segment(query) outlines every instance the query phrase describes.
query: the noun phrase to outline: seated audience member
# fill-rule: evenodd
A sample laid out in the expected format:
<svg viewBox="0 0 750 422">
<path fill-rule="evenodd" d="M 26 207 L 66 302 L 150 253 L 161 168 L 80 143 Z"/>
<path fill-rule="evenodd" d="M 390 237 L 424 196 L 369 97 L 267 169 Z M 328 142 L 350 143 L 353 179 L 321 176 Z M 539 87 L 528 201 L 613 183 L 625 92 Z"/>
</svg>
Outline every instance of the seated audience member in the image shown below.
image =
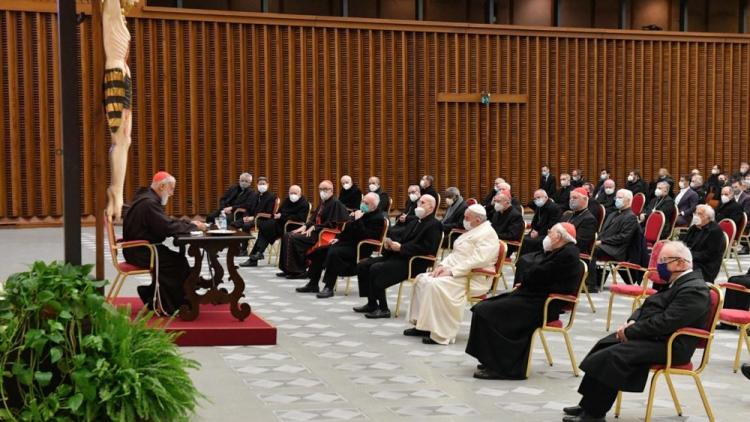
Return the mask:
<svg viewBox="0 0 750 422">
<path fill-rule="evenodd" d="M 649 215 L 654 211 L 660 211 L 664 214 L 665 220 L 664 226 L 661 233 L 661 239 L 668 239 L 671 231 L 670 220 L 675 212 L 674 200 L 667 194 L 669 186 L 667 182 L 663 181 L 657 184 L 657 187 L 654 192 L 654 197 L 643 210 L 639 217 L 639 220 L 644 227 Z"/>
<path fill-rule="evenodd" d="M 649 188 L 647 198 L 647 202 L 649 202 L 653 199 L 656 186 L 660 181 L 666 181 L 669 185 L 668 196 L 674 198 L 674 192 L 673 194 L 674 186 L 674 180 L 666 168 L 660 168 L 658 171 L 657 176 L 655 180 L 649 183 Z"/>
<path fill-rule="evenodd" d="M 285 224 L 289 221 L 297 221 L 304 222 L 307 218 L 309 207 L 309 202 L 301 195 L 301 188 L 297 185 L 292 185 L 289 189 L 288 196 L 281 204 L 277 213 L 273 215 L 273 219 L 263 219 L 257 222 L 258 231 L 255 243 L 249 255 L 249 260 L 239 265 L 243 267 L 256 267 L 258 261 L 264 258 L 264 253 L 267 247 L 272 244 L 283 235 Z"/>
<path fill-rule="evenodd" d="M 627 182 L 625 188 L 631 191 L 634 196 L 638 193 L 642 193 L 647 196 L 648 187 L 647 183 L 643 180 L 639 171 L 637 170 L 631 170 L 627 177 Z"/>
<path fill-rule="evenodd" d="M 467 207 L 466 203 L 462 197 L 458 188 L 456 187 L 449 187 L 445 192 L 444 196 L 447 207 L 446 211 L 441 221 L 445 235 L 443 243 L 443 247 L 447 247 L 449 243 L 449 238 L 451 230 L 456 229 L 463 229 L 463 215 Z"/>
<path fill-rule="evenodd" d="M 582 170 L 580 169 L 573 169 L 570 174 L 571 174 L 571 186 L 574 188 L 582 187 L 585 182 L 586 182 L 584 178 L 583 179 Z"/>
<path fill-rule="evenodd" d="M 407 199 L 400 215 L 396 219 L 395 224 L 389 228 L 388 237 L 394 240 L 398 241 L 406 228 L 410 222 L 416 219 L 415 210 L 418 205 L 418 201 L 420 197 L 420 189 L 418 185 L 410 185 L 408 188 L 408 194 Z"/>
<path fill-rule="evenodd" d="M 259 177 L 257 184 L 257 193 L 254 197 L 253 201 L 241 205 L 245 211 L 242 216 L 233 222 L 233 225 L 249 233 L 253 226 L 254 228 L 255 219 L 258 214 L 263 214 L 272 215 L 276 202 L 276 195 L 268 191 L 269 185 L 266 177 Z M 248 256 L 247 245 L 247 241 L 242 241 L 239 256 Z"/>
<path fill-rule="evenodd" d="M 559 223 L 552 227 L 544 242 L 544 252 L 539 252 L 536 265 L 528 267 L 522 284 L 511 292 L 502 294 L 483 301 L 473 307 L 471 325 L 466 353 L 476 358 L 480 362 L 473 377 L 483 379 L 525 379 L 533 332 L 547 321 L 542 321 L 545 301 L 550 294 L 577 294 L 583 270 L 578 256 L 579 252 L 575 244 L 575 228 L 570 223 Z M 558 320 L 564 303 L 554 300 L 549 306 L 548 321 Z"/>
<path fill-rule="evenodd" d="M 500 188 L 498 192 L 499 193 L 504 194 L 507 196 L 511 198 L 511 205 L 515 208 L 519 209 L 521 212 L 522 208 L 520 201 L 512 195 L 511 189 L 511 185 L 505 182 L 504 182 L 500 184 Z"/>
<path fill-rule="evenodd" d="M 570 184 L 570 176 L 566 173 L 562 173 L 560 176 L 560 188 L 555 195 L 551 197 L 558 206 L 563 212 L 569 210 L 569 202 L 571 190 L 573 189 Z"/>
<path fill-rule="evenodd" d="M 541 175 L 538 189 L 544 190 L 547 194 L 548 197 L 554 197 L 556 193 L 556 181 L 554 175 L 551 174 L 548 165 L 543 165 L 541 169 Z"/>
<path fill-rule="evenodd" d="M 606 213 L 606 208 L 602 208 L 602 205 L 597 202 L 595 198 L 596 197 L 593 184 L 589 182 L 584 182 L 583 187 L 588 193 L 589 200 L 588 205 L 589 210 L 594 216 L 597 220 L 597 222 L 604 220 L 605 216 L 601 214 Z"/>
<path fill-rule="evenodd" d="M 726 182 L 726 175 L 723 174 L 720 166 L 716 164 L 713 166 L 707 183 L 708 187 L 708 193 L 711 194 L 714 200 L 718 200 L 721 195 L 721 190 Z"/>
<path fill-rule="evenodd" d="M 721 204 L 716 211 L 716 217 L 718 221 L 728 218 L 734 221 L 738 230 L 742 221 L 743 215 L 743 210 L 740 204 L 739 205 L 732 194 L 732 187 L 726 186 L 721 190 Z"/>
<path fill-rule="evenodd" d="M 328 245 L 316 248 L 307 255 L 310 262 L 308 273 L 310 280 L 305 286 L 295 289 L 301 293 L 318 293 L 321 275 L 325 268 L 325 274 L 323 278 L 324 288 L 316 297 L 321 298 L 328 298 L 334 295 L 333 289 L 337 279 L 341 275 L 348 275 L 356 269 L 357 246 L 360 241 L 368 239 L 380 240 L 385 222 L 383 213 L 379 209 L 380 196 L 375 192 L 370 192 L 364 196 L 359 209 L 353 213 L 343 230 Z M 371 245 L 363 245 L 362 250 L 363 258 L 368 256 L 374 251 L 375 247 Z"/>
<path fill-rule="evenodd" d="M 512 206 L 510 198 L 506 194 L 499 193 L 494 197 L 493 208 L 494 212 L 489 220 L 499 239 L 506 241 L 518 241 L 525 228 L 525 222 L 518 208 Z M 513 245 L 508 245 L 508 249 L 507 256 L 509 256 L 518 249 Z"/>
<path fill-rule="evenodd" d="M 617 210 L 614 204 L 616 191 L 615 187 L 615 183 L 613 179 L 608 179 L 603 182 L 602 189 L 599 190 L 595 198 L 598 203 L 604 206 L 607 214 L 613 213 Z"/>
<path fill-rule="evenodd" d="M 679 191 L 674 200 L 678 208 L 678 213 L 676 221 L 676 226 L 687 226 L 692 220 L 692 214 L 699 203 L 699 199 L 698 195 L 694 190 L 690 188 L 689 176 L 681 176 L 679 183 Z"/>
<path fill-rule="evenodd" d="M 735 180 L 739 180 L 743 179 L 749 175 L 750 175 L 750 165 L 748 162 L 744 161 L 740 163 L 740 167 L 739 171 L 733 174 L 732 177 Z"/>
<path fill-rule="evenodd" d="M 436 201 L 433 196 L 426 194 L 419 199 L 419 206 L 415 212 L 418 220 L 413 220 L 399 242 L 388 239 L 384 242 L 382 255 L 362 261 L 357 266 L 357 274 L 360 297 L 368 297 L 366 305 L 352 308 L 355 312 L 364 313 L 367 318 L 389 318 L 390 314 L 385 291 L 389 287 L 405 280 L 409 274 L 409 259 L 414 256 L 434 254 L 439 245 L 442 231 L 441 222 L 435 218 Z M 416 259 L 412 266 L 412 275 L 421 273 L 434 264 L 430 261 Z"/>
<path fill-rule="evenodd" d="M 493 205 L 495 196 L 500 192 L 500 188 L 502 183 L 506 183 L 504 179 L 499 177 L 494 180 L 493 188 L 485 197 L 482 202 L 482 204 L 485 208 L 488 218 L 494 213 Z"/>
<path fill-rule="evenodd" d="M 206 218 L 206 223 L 210 224 L 215 222 L 215 220 L 223 210 L 228 223 L 232 222 L 234 217 L 234 211 L 241 206 L 253 200 L 255 193 L 252 188 L 252 176 L 248 173 L 241 173 L 238 184 L 231 186 L 223 195 L 219 201 L 219 209 L 208 214 Z"/>
<path fill-rule="evenodd" d="M 163 244 L 166 238 L 188 234 L 193 230 L 206 230 L 206 225 L 199 221 L 190 222 L 169 217 L 163 209 L 174 192 L 176 181 L 174 177 L 165 171 L 160 171 L 154 175 L 150 187 L 143 187 L 138 190 L 123 217 L 123 241 L 144 240 L 156 245 L 158 257 L 156 271 L 152 272 L 152 280 L 150 285 L 137 287 L 138 294 L 145 306 L 161 315 L 172 315 L 186 302 L 183 285 L 190 272 L 190 267 L 184 254 L 173 250 Z M 126 262 L 139 267 L 148 268 L 151 262 L 151 253 L 147 247 L 124 248 L 123 253 Z"/>
<path fill-rule="evenodd" d="M 702 204 L 706 202 L 707 192 L 708 194 L 707 188 L 704 184 L 704 180 L 702 175 L 698 174 L 691 176 L 690 184 L 690 188 L 695 191 L 698 196 L 698 203 Z"/>
<path fill-rule="evenodd" d="M 570 211 L 563 214 L 560 221 L 573 224 L 576 230 L 576 245 L 581 253 L 590 254 L 598 227 L 598 222 L 588 207 L 589 200 L 587 191 L 583 188 L 575 188 L 570 195 L 569 205 Z"/>
<path fill-rule="evenodd" d="M 325 179 L 319 186 L 319 192 L 321 201 L 318 206 L 305 225 L 288 233 L 283 234 L 279 259 L 279 267 L 281 271 L 276 276 L 292 279 L 300 279 L 308 277 L 305 268 L 305 255 L 308 250 L 317 243 L 320 231 L 326 228 L 335 228 L 348 219 L 348 214 L 344 206 L 333 194 L 333 183 Z"/>
<path fill-rule="evenodd" d="M 419 183 L 420 189 L 420 196 L 423 195 L 428 194 L 432 196 L 437 200 L 438 198 L 438 194 L 434 186 L 434 177 L 430 175 L 424 175 L 421 179 Z M 441 204 L 437 204 L 438 206 Z"/>
<path fill-rule="evenodd" d="M 551 227 L 559 221 L 561 214 L 560 208 L 553 202 L 549 200 L 545 191 L 539 188 L 534 194 L 535 212 L 531 224 L 531 230 L 525 238 L 521 253 L 524 254 L 538 251 L 542 249 L 542 242 L 548 231 Z"/>
<path fill-rule="evenodd" d="M 412 290 L 408 320 L 415 327 L 403 331 L 406 336 L 422 336 L 424 344 L 441 344 L 446 345 L 454 342 L 462 321 L 466 299 L 467 276 L 472 269 L 494 267 L 498 257 L 499 247 L 498 237 L 486 218 L 485 208 L 478 204 L 468 206 L 464 216 L 463 225 L 467 231 L 456 239 L 452 252 L 437 265 L 432 272 L 419 274 L 416 278 Z M 473 297 L 485 294 L 490 290 L 492 281 L 490 277 L 478 276 L 471 279 L 470 293 Z"/>
<path fill-rule="evenodd" d="M 348 175 L 341 176 L 342 189 L 339 195 L 339 200 L 346 208 L 350 212 L 358 209 L 362 197 L 362 193 L 360 189 L 356 184 L 352 182 L 352 178 Z"/>
<path fill-rule="evenodd" d="M 732 193 L 736 202 L 740 205 L 744 212 L 750 214 L 750 194 L 744 190 L 746 190 L 746 186 L 742 178 L 737 180 L 733 180 L 731 184 L 732 189 Z"/>
<path fill-rule="evenodd" d="M 389 209 L 390 203 L 390 198 L 388 194 L 382 190 L 380 183 L 380 178 L 373 176 L 368 179 L 368 188 L 369 192 L 376 193 L 380 197 L 378 211 L 383 213 L 387 213 Z"/>
<path fill-rule="evenodd" d="M 629 392 L 643 392 L 652 365 L 666 363 L 668 338 L 677 330 L 685 327 L 704 328 L 711 307 L 709 290 L 700 273 L 692 270 L 692 257 L 688 248 L 682 242 L 666 242 L 658 259 L 659 276 L 669 284 L 667 288 L 647 298 L 643 303 L 616 332 L 605 337 L 597 343 L 581 363 L 580 368 L 586 372 L 578 390 L 582 397 L 578 405 L 563 409 L 567 416 L 562 420 L 568 422 L 591 421 L 602 421 L 616 399 L 618 391 Z M 687 336 L 680 336 L 675 341 L 672 350 L 672 365 L 689 363 L 699 339 Z"/>
<path fill-rule="evenodd" d="M 600 172 L 600 176 L 595 189 L 595 193 L 598 197 L 598 195 L 604 188 L 604 185 L 605 181 L 609 180 L 613 180 L 611 178 L 610 172 L 606 169 L 602 169 Z"/>
<path fill-rule="evenodd" d="M 717 276 L 720 270 L 725 248 L 725 244 L 723 232 L 721 228 L 715 221 L 715 213 L 714 209 L 707 205 L 703 204 L 697 206 L 696 210 L 693 214 L 693 223 L 683 238 L 685 243 L 691 251 L 693 258 L 693 269 L 701 272 L 703 277 L 706 282 L 713 283 Z"/>
<path fill-rule="evenodd" d="M 607 257 L 616 261 L 628 261 L 628 255 L 629 249 L 635 237 L 640 234 L 640 230 L 637 217 L 633 213 L 631 208 L 632 198 L 632 192 L 626 189 L 621 189 L 616 192 L 615 206 L 617 211 L 612 213 L 608 213 L 604 222 L 596 244 L 597 245 L 593 259 L 598 260 Z M 601 287 L 601 276 L 598 270 L 590 274 L 588 278 L 587 285 L 589 292 L 598 292 Z"/>
</svg>

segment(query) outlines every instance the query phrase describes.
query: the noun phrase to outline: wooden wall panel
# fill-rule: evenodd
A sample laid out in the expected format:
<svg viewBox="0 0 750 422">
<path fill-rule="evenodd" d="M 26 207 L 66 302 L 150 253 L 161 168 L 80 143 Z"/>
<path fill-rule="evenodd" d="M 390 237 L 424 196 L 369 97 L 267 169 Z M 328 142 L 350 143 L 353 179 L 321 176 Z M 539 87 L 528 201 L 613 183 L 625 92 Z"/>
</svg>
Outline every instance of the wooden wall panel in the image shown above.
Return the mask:
<svg viewBox="0 0 750 422">
<path fill-rule="evenodd" d="M 244 171 L 269 178 L 274 190 L 285 193 L 290 184 L 300 184 L 308 198 L 316 198 L 318 181 L 348 173 L 363 187 L 370 175 L 377 175 L 398 206 L 405 200 L 406 186 L 425 174 L 434 174 L 439 188 L 458 186 L 466 196 L 482 197 L 498 174 L 506 178 L 524 201 L 535 189 L 541 164 L 548 164 L 556 174 L 579 166 L 591 178 L 606 166 L 621 184 L 630 169 L 637 168 L 649 179 L 663 165 L 677 176 L 695 167 L 707 171 L 714 162 L 732 169 L 750 154 L 750 38 L 668 33 L 536 30 L 497 26 L 411 24 L 323 18 L 309 20 L 271 15 L 195 14 L 152 9 L 137 12 L 129 22 L 133 37 L 130 57 L 136 114 L 125 193 L 129 197 L 159 169 L 171 170 L 178 179 L 177 192 L 168 210 L 176 215 L 203 215 L 215 207 L 219 194 Z M 60 217 L 60 147 L 55 19 L 49 11 L 0 11 L 0 162 L 0 223 Z M 82 198 L 84 215 L 95 214 L 93 112 L 100 104 L 94 104 L 92 28 L 88 19 L 79 29 L 81 52 Z M 528 94 L 526 104 L 437 103 L 437 92 L 482 92 Z"/>
</svg>

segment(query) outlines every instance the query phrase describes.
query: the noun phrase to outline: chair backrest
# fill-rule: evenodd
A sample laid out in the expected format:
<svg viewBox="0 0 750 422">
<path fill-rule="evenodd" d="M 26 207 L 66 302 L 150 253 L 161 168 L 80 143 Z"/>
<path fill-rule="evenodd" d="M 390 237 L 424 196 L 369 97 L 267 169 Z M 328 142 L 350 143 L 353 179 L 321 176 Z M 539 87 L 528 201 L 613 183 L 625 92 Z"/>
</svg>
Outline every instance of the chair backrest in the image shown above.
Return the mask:
<svg viewBox="0 0 750 422">
<path fill-rule="evenodd" d="M 721 309 L 722 309 L 724 300 L 721 289 L 717 286 L 710 283 L 706 283 L 709 288 L 710 302 L 710 309 L 703 329 L 710 332 L 713 336 L 714 331 L 717 324 Z M 702 349 L 706 348 L 709 340 L 707 339 L 699 339 L 698 343 L 696 347 Z"/>
<path fill-rule="evenodd" d="M 308 211 L 307 216 L 305 220 L 305 222 L 309 221 L 310 218 L 312 214 L 312 202 L 308 202 Z"/>
<path fill-rule="evenodd" d="M 383 245 L 387 236 L 390 224 L 390 221 L 388 217 L 386 217 L 388 216 L 384 217 L 384 226 L 379 241 L 380 241 L 380 245 L 377 251 L 379 254 L 383 252 L 382 251 Z"/>
<path fill-rule="evenodd" d="M 645 199 L 646 199 L 644 194 L 639 192 L 639 193 L 635 194 L 633 197 L 631 204 L 631 208 L 634 214 L 638 215 L 642 212 L 644 204 L 645 204 Z"/>
<path fill-rule="evenodd" d="M 598 204 L 600 208 L 600 212 L 598 216 L 599 219 L 598 224 L 598 228 L 597 232 L 601 232 L 603 224 L 606 218 L 606 209 L 602 204 Z"/>
<path fill-rule="evenodd" d="M 656 210 L 650 213 L 645 225 L 645 231 L 644 236 L 646 240 L 647 246 L 652 246 L 656 242 L 660 240 L 664 226 L 665 222 L 665 217 L 663 212 Z"/>
<path fill-rule="evenodd" d="M 495 273 L 498 274 L 502 271 L 502 267 L 506 257 L 508 248 L 506 243 L 499 239 L 499 244 L 498 257 L 495 264 Z"/>
<path fill-rule="evenodd" d="M 391 197 L 389 197 L 389 203 L 387 211 L 386 216 L 390 215 L 392 209 L 393 203 L 393 198 Z"/>
<path fill-rule="evenodd" d="M 588 269 L 588 265 L 585 261 L 578 259 L 582 266 L 582 272 L 580 280 L 577 291 L 571 294 L 578 297 L 582 290 L 587 278 Z M 565 311 L 571 311 L 575 309 L 577 303 L 566 302 L 562 309 Z"/>
<path fill-rule="evenodd" d="M 470 198 L 466 200 L 466 201 L 467 206 L 469 206 L 477 204 L 477 200 L 474 198 Z"/>
<path fill-rule="evenodd" d="M 724 250 L 723 255 L 722 255 L 724 259 L 728 258 L 731 250 L 732 244 L 726 232 L 723 233 L 724 237 Z"/>
<path fill-rule="evenodd" d="M 720 220 L 719 225 L 726 235 L 729 240 L 731 244 L 735 238 L 737 233 L 737 228 L 735 223 L 732 219 L 727 218 Z"/>
<path fill-rule="evenodd" d="M 733 243 L 735 243 L 739 240 L 740 236 L 744 233 L 747 226 L 748 221 L 748 217 L 747 213 L 743 212 L 739 227 L 737 227 L 737 231 L 733 240 Z"/>
<path fill-rule="evenodd" d="M 281 201 L 280 197 L 277 196 L 275 202 L 273 210 L 273 214 L 277 214 L 280 207 Z"/>
<path fill-rule="evenodd" d="M 670 217 L 670 219 L 668 223 L 669 225 L 669 233 L 671 234 L 674 230 L 676 223 L 677 217 L 679 214 L 679 209 L 677 205 L 675 203 L 674 207 L 674 211 Z"/>
<path fill-rule="evenodd" d="M 666 284 L 667 282 L 663 281 L 656 270 L 657 265 L 659 256 L 664 245 L 667 240 L 658 240 L 653 246 L 651 250 L 651 254 L 649 259 L 647 273 L 643 276 L 646 277 L 654 284 Z"/>
</svg>

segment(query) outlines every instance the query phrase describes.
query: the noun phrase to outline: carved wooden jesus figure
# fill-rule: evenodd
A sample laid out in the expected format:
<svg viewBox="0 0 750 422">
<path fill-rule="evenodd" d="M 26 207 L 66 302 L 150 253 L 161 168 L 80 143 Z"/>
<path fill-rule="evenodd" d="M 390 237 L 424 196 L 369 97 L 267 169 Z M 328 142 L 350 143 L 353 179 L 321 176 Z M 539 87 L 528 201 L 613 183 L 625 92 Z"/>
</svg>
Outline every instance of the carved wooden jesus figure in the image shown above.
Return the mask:
<svg viewBox="0 0 750 422">
<path fill-rule="evenodd" d="M 134 0 L 103 0 L 103 41 L 106 59 L 104 82 L 104 104 L 111 135 L 112 144 L 110 150 L 111 182 L 107 190 L 107 201 L 106 213 L 110 219 L 120 219 L 123 202 L 123 192 L 127 163 L 128 152 L 131 141 L 132 115 L 131 105 L 132 93 L 130 71 L 126 61 L 131 37 L 124 18 L 124 11 L 134 5 Z"/>
</svg>

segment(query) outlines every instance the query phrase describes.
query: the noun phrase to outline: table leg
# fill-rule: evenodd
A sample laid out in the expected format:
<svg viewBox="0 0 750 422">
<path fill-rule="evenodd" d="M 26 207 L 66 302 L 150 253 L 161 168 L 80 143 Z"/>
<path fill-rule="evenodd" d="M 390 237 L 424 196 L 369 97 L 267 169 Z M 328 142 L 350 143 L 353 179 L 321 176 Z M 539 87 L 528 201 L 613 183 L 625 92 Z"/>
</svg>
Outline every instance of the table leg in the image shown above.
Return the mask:
<svg viewBox="0 0 750 422">
<path fill-rule="evenodd" d="M 230 308 L 232 315 L 236 318 L 242 321 L 251 313 L 251 306 L 247 303 L 239 303 L 239 299 L 244 297 L 244 293 L 245 285 L 244 281 L 238 272 L 234 263 L 234 258 L 239 252 L 239 243 L 233 243 L 229 245 L 227 255 L 227 269 L 229 273 L 229 277 L 232 281 L 234 286 L 233 291 L 228 295 Z"/>
<path fill-rule="evenodd" d="M 201 248 L 195 244 L 191 244 L 188 248 L 188 254 L 194 258 L 195 262 L 188 278 L 185 282 L 184 288 L 186 303 L 181 306 L 178 315 L 182 320 L 189 321 L 195 320 L 198 317 L 201 297 L 195 292 L 203 280 L 200 275 L 202 266 L 201 253 Z"/>
</svg>

